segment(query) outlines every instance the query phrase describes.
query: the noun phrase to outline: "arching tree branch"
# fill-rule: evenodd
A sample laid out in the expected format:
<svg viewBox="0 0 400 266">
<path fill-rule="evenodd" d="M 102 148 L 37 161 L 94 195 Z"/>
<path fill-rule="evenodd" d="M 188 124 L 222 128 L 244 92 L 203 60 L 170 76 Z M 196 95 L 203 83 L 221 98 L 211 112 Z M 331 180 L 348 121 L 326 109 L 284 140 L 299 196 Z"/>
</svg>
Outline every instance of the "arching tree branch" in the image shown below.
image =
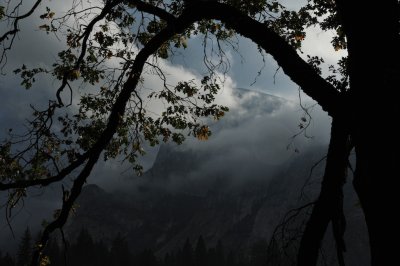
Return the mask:
<svg viewBox="0 0 400 266">
<path fill-rule="evenodd" d="M 329 115 L 334 116 L 338 111 L 341 106 L 342 98 L 337 90 L 317 73 L 310 65 L 306 63 L 286 41 L 276 33 L 265 25 L 251 18 L 232 7 L 228 5 L 219 3 L 209 2 L 206 4 L 192 4 L 191 6 L 196 9 L 195 15 L 200 19 L 215 19 L 220 20 L 240 34 L 250 39 L 263 48 L 267 53 L 271 54 L 287 75 L 297 84 L 298 84 L 305 93 L 316 101 Z"/>
<path fill-rule="evenodd" d="M 1 183 L 0 181 L 0 191 L 3 191 L 11 189 L 24 188 L 36 186 L 47 186 L 51 184 L 62 180 L 74 170 L 84 163 L 85 161 L 88 157 L 90 153 L 90 152 L 91 151 L 87 152 L 76 160 L 60 171 L 58 174 L 48 178 L 43 179 L 23 180 L 19 180 L 15 182 L 9 183 Z"/>
<path fill-rule="evenodd" d="M 165 10 L 155 6 L 142 1 L 134 0 L 125 0 L 125 2 L 134 6 L 137 10 L 154 15 L 166 21 L 166 22 L 173 23 L 176 21 L 176 17 L 166 11 Z"/>
</svg>

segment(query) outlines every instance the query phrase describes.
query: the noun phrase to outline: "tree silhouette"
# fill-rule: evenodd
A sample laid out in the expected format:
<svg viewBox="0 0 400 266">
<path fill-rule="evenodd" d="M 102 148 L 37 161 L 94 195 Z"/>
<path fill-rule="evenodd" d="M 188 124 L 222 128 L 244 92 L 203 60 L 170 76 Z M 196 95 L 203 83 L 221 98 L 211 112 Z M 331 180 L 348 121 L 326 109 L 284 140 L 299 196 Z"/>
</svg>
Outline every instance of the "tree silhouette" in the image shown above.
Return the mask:
<svg viewBox="0 0 400 266">
<path fill-rule="evenodd" d="M 225 265 L 225 259 L 224 248 L 221 240 L 218 240 L 217 244 L 215 248 L 216 252 L 216 261 L 215 265 Z"/>
<path fill-rule="evenodd" d="M 1 253 L 0 252 L 0 265 L 5 266 L 14 266 L 16 265 L 13 258 L 11 257 L 9 253 L 6 253 L 3 257 Z"/>
<path fill-rule="evenodd" d="M 111 257 L 111 253 L 108 248 L 106 243 L 103 241 L 98 241 L 100 242 L 95 242 L 94 249 L 95 251 L 94 256 L 92 259 L 93 263 L 97 266 L 105 266 L 112 265 L 111 263 L 112 259 Z M 130 261 L 131 258 L 127 259 L 124 260 Z M 130 253 L 128 253 L 127 256 L 130 256 Z"/>
<path fill-rule="evenodd" d="M 216 243 L 218 244 L 214 247 L 212 247 L 207 250 L 206 257 L 205 262 L 206 260 L 206 265 L 211 266 L 215 266 L 222 265 L 222 266 L 226 264 L 225 259 L 224 250 L 221 239 Z"/>
<path fill-rule="evenodd" d="M 194 265 L 199 266 L 206 266 L 207 264 L 207 249 L 205 243 L 205 242 L 202 236 L 200 236 L 197 241 L 194 254 L 195 258 Z"/>
<path fill-rule="evenodd" d="M 170 254 L 169 252 L 165 254 L 163 262 L 163 265 L 168 266 L 173 266 L 178 265 L 177 263 L 176 256 L 175 258 L 174 254 Z"/>
<path fill-rule="evenodd" d="M 89 232 L 86 228 L 82 228 L 76 239 L 76 243 L 69 248 L 70 254 L 70 263 L 73 265 L 85 265 L 89 266 L 93 265 L 94 266 L 96 265 L 93 260 L 94 257 L 97 252 L 95 249 L 95 247 L 93 239 Z"/>
<path fill-rule="evenodd" d="M 130 265 L 131 261 L 131 256 L 128 244 L 124 238 L 119 234 L 118 234 L 113 241 L 111 247 L 110 251 L 111 263 L 112 265 L 121 266 L 126 265 Z"/>
<path fill-rule="evenodd" d="M 26 134 L 11 134 L 0 146 L 0 189 L 9 191 L 8 212 L 26 196 L 26 188 L 37 186 L 44 187 L 57 182 L 73 179 L 70 190 L 63 189 L 61 209 L 56 212 L 55 219 L 47 225 L 32 257 L 32 265 L 40 263 L 42 251 L 49 239 L 52 232 L 63 227 L 85 182 L 102 153 L 105 161 L 120 156 L 131 162 L 136 170 L 142 171 L 136 159 L 143 152 L 144 142 L 154 146 L 162 140 L 182 143 L 187 133 L 205 141 L 210 135 L 209 127 L 198 118 L 211 117 L 219 120 L 228 109 L 213 103 L 220 86 L 216 73 L 225 71 L 227 63 L 222 43 L 228 43 L 237 34 L 250 39 L 275 59 L 282 70 L 332 117 L 331 137 L 320 194 L 314 205 L 300 244 L 297 264 L 310 266 L 317 263 L 319 249 L 328 224 L 332 224 L 339 263 L 343 265 L 345 221 L 343 213 L 343 185 L 346 180 L 349 153 L 354 147 L 356 158 L 356 168 L 353 182 L 364 212 L 370 240 L 372 265 L 389 265 L 397 259 L 394 245 L 388 243 L 398 237 L 398 227 L 394 216 L 399 145 L 396 127 L 399 111 L 396 94 L 400 75 L 399 2 L 395 0 L 372 2 L 310 0 L 298 11 L 287 10 L 279 1 L 271 0 L 168 1 L 106 0 L 86 6 L 86 1 L 75 1 L 67 12 L 60 14 L 41 5 L 41 0 L 32 3 L 7 1 L 0 5 L 0 18 L 4 29 L 0 35 L 2 47 L 0 61 L 4 66 L 7 62 L 7 54 L 17 39 L 17 33 L 23 30 L 22 21 L 39 13 L 43 23 L 39 29 L 49 34 L 54 33 L 66 43 L 66 49 L 58 53 L 59 57 L 50 69 L 22 66 L 13 72 L 22 76 L 22 85 L 31 89 L 38 74 L 48 74 L 57 80 L 54 97 L 50 99 L 45 110 L 33 107 L 33 115 L 28 121 Z M 174 85 L 170 84 L 161 63 L 178 49 L 187 47 L 189 38 L 195 35 L 205 36 L 203 46 L 210 37 L 218 44 L 214 54 L 217 58 L 204 57 L 208 72 L 200 82 L 183 80 Z M 319 66 L 323 60 L 313 55 L 304 60 L 298 53 L 306 34 L 305 29 L 314 25 L 336 32 L 331 42 L 336 50 L 347 49 L 348 57 L 341 59 L 329 77 L 323 77 Z M 162 82 L 161 88 L 142 93 L 143 72 L 157 75 Z M 164 103 L 165 110 L 155 117 L 149 113 L 143 99 L 156 99 Z M 95 93 L 80 94 L 76 80 L 97 88 Z M 74 96 L 78 98 L 79 109 L 73 103 Z M 119 63 L 114 69 L 110 62 Z"/>
<path fill-rule="evenodd" d="M 190 242 L 189 238 L 187 238 L 181 252 L 178 256 L 178 261 L 179 265 L 194 265 L 193 250 L 193 248 Z"/>
<path fill-rule="evenodd" d="M 268 260 L 268 251 L 267 253 L 268 247 L 268 242 L 264 240 L 261 240 L 254 243 L 251 248 L 250 255 L 250 265 L 258 266 L 265 265 L 267 265 L 266 264 Z"/>
<path fill-rule="evenodd" d="M 235 261 L 235 257 L 233 252 L 231 251 L 230 251 L 227 256 L 226 261 L 226 265 L 236 265 Z"/>
<path fill-rule="evenodd" d="M 138 255 L 137 263 L 138 265 L 149 266 L 157 266 L 158 264 L 157 259 L 151 249 L 146 249 Z M 123 265 L 127 265 L 125 264 L 120 264 Z"/>
</svg>

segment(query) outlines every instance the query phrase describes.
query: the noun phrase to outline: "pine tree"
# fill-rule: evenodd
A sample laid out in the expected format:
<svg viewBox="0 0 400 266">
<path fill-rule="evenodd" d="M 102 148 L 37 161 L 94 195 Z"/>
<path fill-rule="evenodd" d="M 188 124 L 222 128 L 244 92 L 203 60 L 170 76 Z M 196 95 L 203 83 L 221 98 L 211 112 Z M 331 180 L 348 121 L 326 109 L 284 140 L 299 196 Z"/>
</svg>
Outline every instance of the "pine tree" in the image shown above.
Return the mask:
<svg viewBox="0 0 400 266">
<path fill-rule="evenodd" d="M 250 259 L 250 265 L 255 266 L 262 266 L 266 265 L 268 257 L 268 245 L 267 241 L 263 240 L 261 240 L 254 243 L 251 248 Z"/>
<path fill-rule="evenodd" d="M 192 266 L 193 264 L 193 249 L 191 244 L 189 238 L 187 238 L 183 248 L 181 254 L 180 253 L 179 265 L 184 266 Z"/>
<path fill-rule="evenodd" d="M 207 262 L 206 260 L 207 254 L 206 250 L 207 251 L 206 247 L 205 242 L 202 236 L 201 235 L 198 239 L 195 250 L 195 265 L 198 266 L 206 266 Z"/>
<path fill-rule="evenodd" d="M 29 227 L 27 227 L 22 237 L 18 248 L 17 257 L 17 262 L 16 266 L 27 266 L 30 264 L 32 249 L 32 238 Z"/>
<path fill-rule="evenodd" d="M 92 262 L 92 260 L 95 254 L 94 247 L 94 243 L 92 237 L 88 231 L 88 230 L 83 228 L 79 234 L 77 238 L 76 244 L 71 246 L 70 253 L 71 265 L 78 266 L 82 265 L 83 266 L 88 266 L 92 265 L 95 266 Z"/>
<path fill-rule="evenodd" d="M 216 265 L 221 266 L 225 265 L 225 263 L 224 250 L 221 239 L 217 243 L 215 250 L 216 250 Z"/>
<path fill-rule="evenodd" d="M 103 241 L 98 241 L 100 242 L 96 242 L 94 248 L 95 252 L 95 256 L 93 259 L 94 265 L 99 266 L 112 266 L 110 259 L 110 252 L 107 246 Z"/>
<path fill-rule="evenodd" d="M 138 255 L 138 265 L 143 266 L 157 266 L 157 259 L 151 249 L 146 249 Z M 122 263 L 121 266 L 123 266 Z M 125 263 L 124 265 L 126 265 Z"/>
<path fill-rule="evenodd" d="M 110 252 L 111 260 L 111 265 L 116 266 L 121 266 L 130 265 L 132 258 L 131 260 L 131 255 L 127 241 L 119 234 L 118 234 L 114 240 L 113 240 Z"/>
<path fill-rule="evenodd" d="M 166 253 L 164 257 L 163 265 L 166 266 L 176 266 L 177 264 L 177 262 L 173 253 L 172 254 L 168 253 Z"/>
<path fill-rule="evenodd" d="M 216 248 L 215 247 L 207 249 L 207 253 L 206 260 L 207 266 L 221 266 L 217 262 Z"/>
<path fill-rule="evenodd" d="M 227 256 L 226 261 L 226 266 L 232 266 L 236 265 L 236 260 L 235 255 L 232 250 L 230 250 Z"/>
</svg>

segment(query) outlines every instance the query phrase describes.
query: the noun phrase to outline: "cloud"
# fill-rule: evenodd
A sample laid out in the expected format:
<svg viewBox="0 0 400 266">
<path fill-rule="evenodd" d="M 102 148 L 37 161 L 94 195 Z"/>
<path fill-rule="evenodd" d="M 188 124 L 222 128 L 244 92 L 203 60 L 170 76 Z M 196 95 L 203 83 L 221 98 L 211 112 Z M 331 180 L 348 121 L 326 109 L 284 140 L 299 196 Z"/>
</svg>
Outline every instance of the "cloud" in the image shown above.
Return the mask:
<svg viewBox="0 0 400 266">
<path fill-rule="evenodd" d="M 278 97 L 259 92 L 240 89 L 230 89 L 232 105 L 231 110 L 220 121 L 211 123 L 212 136 L 206 141 L 202 141 L 192 138 L 187 139 L 185 143 L 179 146 L 172 144 L 162 146 L 153 168 L 142 177 L 132 177 L 123 184 L 123 188 L 135 194 L 141 192 L 147 195 L 155 191 L 195 193 L 206 193 L 216 187 L 223 187 L 225 192 L 234 193 L 242 191 L 246 186 L 260 183 L 264 185 L 282 169 L 288 161 L 295 159 L 315 147 L 325 146 L 328 140 L 326 136 L 329 130 L 329 120 L 324 112 L 317 108 L 312 112 L 313 119 L 308 134 L 314 138 L 310 139 L 300 135 L 293 140 L 292 136 L 299 132 L 298 124 L 304 113 L 297 104 Z M 300 150 L 300 154 L 295 151 Z"/>
</svg>

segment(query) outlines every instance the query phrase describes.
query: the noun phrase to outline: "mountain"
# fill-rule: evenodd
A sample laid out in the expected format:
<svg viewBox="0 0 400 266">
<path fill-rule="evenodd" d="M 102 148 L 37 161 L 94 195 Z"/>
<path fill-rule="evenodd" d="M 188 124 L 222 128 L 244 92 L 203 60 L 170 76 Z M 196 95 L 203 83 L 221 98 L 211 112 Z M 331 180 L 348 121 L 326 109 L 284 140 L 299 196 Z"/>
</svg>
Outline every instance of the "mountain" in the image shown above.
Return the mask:
<svg viewBox="0 0 400 266">
<path fill-rule="evenodd" d="M 162 145 L 152 167 L 142 176 L 125 180 L 118 191 L 108 192 L 96 185 L 86 185 L 78 202 L 79 206 L 76 214 L 67 225 L 66 231 L 72 240 L 84 226 L 95 238 L 110 241 L 118 234 L 124 236 L 133 251 L 140 251 L 146 248 L 151 248 L 161 255 L 181 248 L 188 237 L 194 242 L 201 234 L 207 243 L 214 246 L 220 239 L 226 248 L 233 250 L 246 249 L 259 240 L 269 240 L 274 230 L 288 211 L 316 198 L 324 167 L 323 163 L 314 168 L 310 179 L 310 172 L 313 167 L 326 153 L 326 143 L 301 137 L 291 140 L 298 122 L 298 117 L 286 114 L 298 109 L 291 103 L 280 98 L 258 92 L 243 90 L 236 90 L 231 93 L 236 105 L 220 122 L 212 125 L 213 135 L 208 142 L 189 140 L 180 146 L 169 144 Z M 346 257 L 350 265 L 366 265 L 365 255 L 367 244 L 365 237 L 365 227 L 362 223 L 362 214 L 350 185 L 346 185 L 346 214 L 348 218 L 347 242 L 350 256 Z M 332 237 L 328 235 L 325 242 L 325 256 L 330 263 L 334 263 L 334 246 Z M 305 216 L 300 216 L 294 225 L 300 224 Z M 311 133 L 318 137 L 318 129 Z M 303 191 L 305 196 L 301 197 Z"/>
<path fill-rule="evenodd" d="M 163 191 L 160 186 L 150 186 L 156 182 L 154 172 L 162 172 L 158 167 L 165 170 L 165 166 L 162 161 L 168 162 L 168 167 L 174 166 L 179 167 L 183 154 L 174 155 L 174 149 L 165 145 L 151 172 L 151 180 L 146 187 L 142 186 L 138 188 L 133 195 L 127 192 L 109 193 L 96 185 L 89 185 L 85 187 L 78 203 L 79 207 L 76 214 L 66 229 L 72 235 L 77 235 L 83 226 L 87 227 L 95 238 L 112 240 L 119 232 L 128 239 L 132 249 L 153 248 L 162 254 L 180 247 L 188 237 L 195 241 L 201 234 L 207 242 L 213 245 L 220 239 L 228 247 L 234 249 L 242 248 L 260 239 L 268 239 L 276 225 L 288 209 L 296 206 L 299 191 L 308 172 L 302 168 L 307 166 L 307 162 L 300 163 L 296 160 L 288 160 L 283 167 L 284 170 L 272 178 L 243 180 L 240 186 L 229 184 L 229 177 L 215 176 L 214 182 L 208 181 L 207 187 L 187 189 L 189 184 L 174 191 L 168 189 Z M 193 158 L 190 153 L 184 157 L 190 162 Z M 169 172 L 164 172 L 164 178 L 169 176 Z M 196 158 L 203 156 L 196 153 Z M 293 177 L 303 175 L 298 179 Z"/>
</svg>

